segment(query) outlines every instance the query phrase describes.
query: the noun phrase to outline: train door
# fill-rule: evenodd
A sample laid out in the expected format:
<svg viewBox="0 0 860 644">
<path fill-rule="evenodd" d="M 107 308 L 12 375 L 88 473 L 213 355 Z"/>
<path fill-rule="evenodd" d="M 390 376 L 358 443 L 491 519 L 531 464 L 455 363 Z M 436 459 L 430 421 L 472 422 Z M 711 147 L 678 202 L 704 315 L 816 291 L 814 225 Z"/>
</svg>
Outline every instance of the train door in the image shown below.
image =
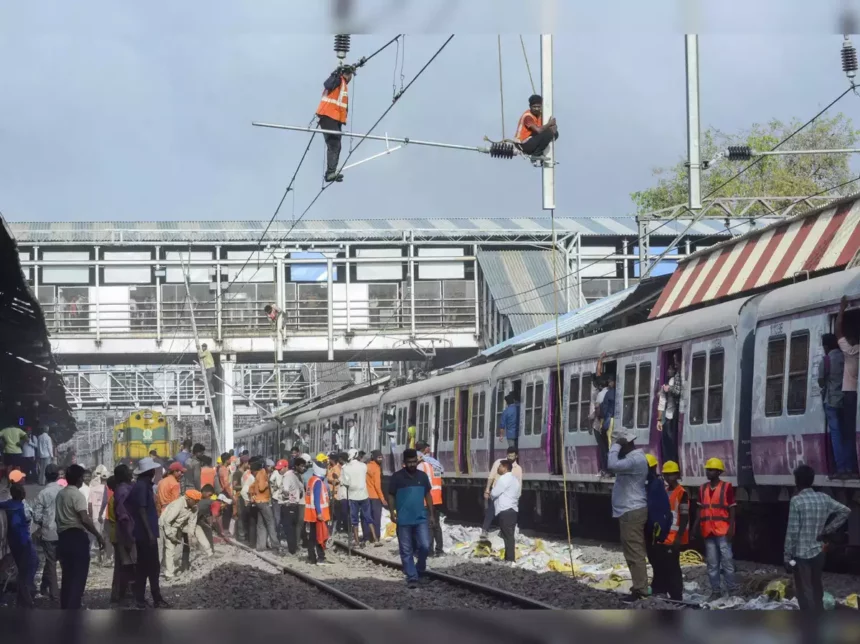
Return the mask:
<svg viewBox="0 0 860 644">
<path fill-rule="evenodd" d="M 469 439 L 470 411 L 470 400 L 468 388 L 464 388 L 458 391 L 458 399 L 456 427 L 457 437 L 458 473 L 465 474 L 469 472 Z"/>
<path fill-rule="evenodd" d="M 525 376 L 522 381 L 522 391 L 520 413 L 520 432 L 518 442 L 520 464 L 525 472 L 543 474 L 549 473 L 549 463 L 547 445 L 543 438 L 545 423 L 546 397 L 546 383 L 547 377 L 544 372 L 535 372 Z"/>
<path fill-rule="evenodd" d="M 488 451 L 488 460 L 491 465 L 496 460 L 496 453 L 503 449 L 501 446 L 504 438 L 499 436 L 499 429 L 501 425 L 501 415 L 504 408 L 504 385 L 503 381 L 499 381 L 492 389 L 491 394 L 489 421 L 490 425 L 488 429 L 489 434 L 487 447 Z"/>
<path fill-rule="evenodd" d="M 487 422 L 487 393 L 484 386 L 476 386 L 471 389 L 471 400 L 470 423 L 468 447 L 469 473 L 487 472 L 489 468 L 489 444 Z"/>
<path fill-rule="evenodd" d="M 598 441 L 602 436 L 598 431 L 595 435 L 594 424 L 597 393 L 594 382 L 593 362 L 587 362 L 567 365 L 564 369 L 564 400 L 562 411 L 564 419 L 565 466 L 568 474 L 595 475 L 605 468 L 602 461 L 603 456 L 608 450 L 608 443 L 602 448 Z"/>
<path fill-rule="evenodd" d="M 407 447 L 414 448 L 417 441 L 417 426 L 418 404 L 417 400 L 409 401 L 407 421 L 407 430 L 406 443 Z M 408 430 L 412 430 L 413 434 Z"/>
<path fill-rule="evenodd" d="M 563 371 L 551 371 L 547 396 L 548 403 L 547 426 L 547 436 L 550 459 L 550 474 L 561 475 L 563 471 L 565 425 L 562 412 L 563 394 L 561 387 L 563 376 Z"/>
<path fill-rule="evenodd" d="M 456 390 L 444 393 L 440 397 L 441 402 L 439 406 L 440 411 L 439 428 L 439 438 L 437 442 L 436 457 L 442 464 L 446 472 L 454 473 L 458 471 L 456 466 L 455 449 L 455 415 L 456 401 L 455 394 Z"/>
</svg>

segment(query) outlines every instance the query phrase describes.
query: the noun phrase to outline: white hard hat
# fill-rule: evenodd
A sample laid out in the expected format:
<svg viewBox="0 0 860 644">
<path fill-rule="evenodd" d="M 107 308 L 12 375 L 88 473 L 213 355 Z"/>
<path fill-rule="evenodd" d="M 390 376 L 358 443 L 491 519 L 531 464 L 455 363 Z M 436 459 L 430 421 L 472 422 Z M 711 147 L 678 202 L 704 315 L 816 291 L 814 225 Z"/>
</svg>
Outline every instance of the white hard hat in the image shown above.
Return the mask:
<svg viewBox="0 0 860 644">
<path fill-rule="evenodd" d="M 348 450 L 348 456 L 349 460 L 355 460 L 358 456 L 358 450 L 353 448 Z"/>
<path fill-rule="evenodd" d="M 107 468 L 104 464 L 100 464 L 94 469 L 93 475 L 102 479 L 105 479 L 109 477 L 109 472 Z"/>
<path fill-rule="evenodd" d="M 135 475 L 139 475 L 155 469 L 159 468 L 160 466 L 155 460 L 150 457 L 145 457 L 140 460 L 137 467 L 134 472 Z"/>
</svg>

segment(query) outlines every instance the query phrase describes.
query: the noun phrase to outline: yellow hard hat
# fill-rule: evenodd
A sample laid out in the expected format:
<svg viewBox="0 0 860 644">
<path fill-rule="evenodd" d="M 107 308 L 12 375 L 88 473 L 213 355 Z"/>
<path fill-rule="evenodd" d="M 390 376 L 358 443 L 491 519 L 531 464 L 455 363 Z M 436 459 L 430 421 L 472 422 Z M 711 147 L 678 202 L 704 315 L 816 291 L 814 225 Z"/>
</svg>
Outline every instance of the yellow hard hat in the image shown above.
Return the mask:
<svg viewBox="0 0 860 644">
<path fill-rule="evenodd" d="M 328 456 L 322 452 L 321 452 L 316 455 L 315 460 L 318 461 L 323 462 L 327 462 L 328 460 Z"/>
<path fill-rule="evenodd" d="M 217 464 L 221 465 L 222 463 L 222 458 L 219 456 L 216 461 Z"/>
<path fill-rule="evenodd" d="M 723 463 L 719 458 L 711 458 L 706 461 L 705 465 L 705 469 L 712 469 L 721 471 L 725 471 Z"/>
<path fill-rule="evenodd" d="M 658 459 L 653 455 L 649 453 L 650 454 L 646 454 L 646 459 L 650 469 L 650 467 L 654 467 L 658 465 Z"/>
<path fill-rule="evenodd" d="M 674 461 L 666 461 L 663 466 L 662 471 L 663 474 L 674 473 L 680 473 L 679 465 Z"/>
</svg>

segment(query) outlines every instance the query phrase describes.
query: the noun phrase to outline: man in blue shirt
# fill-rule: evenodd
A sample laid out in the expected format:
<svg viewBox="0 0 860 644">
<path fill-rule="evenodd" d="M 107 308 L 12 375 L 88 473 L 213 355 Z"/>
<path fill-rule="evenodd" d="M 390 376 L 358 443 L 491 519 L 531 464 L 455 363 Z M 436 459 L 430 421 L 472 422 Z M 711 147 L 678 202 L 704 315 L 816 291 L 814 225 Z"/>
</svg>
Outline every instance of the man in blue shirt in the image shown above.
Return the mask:
<svg viewBox="0 0 860 644">
<path fill-rule="evenodd" d="M 507 405 L 500 418 L 499 437 L 501 439 L 503 431 L 508 443 L 508 448 L 518 448 L 518 442 L 520 410 L 520 406 L 515 393 L 511 392 L 504 398 Z"/>
<path fill-rule="evenodd" d="M 153 603 L 156 608 L 170 608 L 161 595 L 159 582 L 160 566 L 157 539 L 159 533 L 158 519 L 153 490 L 153 475 L 160 466 L 151 458 L 147 457 L 140 460 L 134 473 L 137 479 L 126 501 L 126 506 L 134 521 L 134 535 L 137 551 L 137 559 L 134 584 L 135 600 L 138 608 L 145 608 L 146 581 L 149 580 Z"/>
<path fill-rule="evenodd" d="M 403 452 L 404 467 L 393 474 L 390 479 L 388 495 L 392 521 L 396 523 L 400 555 L 409 588 L 416 588 L 418 582 L 428 580 L 424 575 L 430 545 L 430 536 L 428 522 L 433 520 L 433 505 L 430 480 L 424 472 L 418 470 L 418 456 L 416 450 L 410 448 Z"/>
<path fill-rule="evenodd" d="M 26 515 L 24 500 L 26 495 L 23 486 L 17 481 L 10 486 L 11 500 L 0 502 L 0 510 L 6 510 L 8 521 L 8 543 L 17 568 L 17 608 L 32 608 L 35 591 L 35 578 L 38 561 L 30 536 L 30 522 Z"/>
</svg>

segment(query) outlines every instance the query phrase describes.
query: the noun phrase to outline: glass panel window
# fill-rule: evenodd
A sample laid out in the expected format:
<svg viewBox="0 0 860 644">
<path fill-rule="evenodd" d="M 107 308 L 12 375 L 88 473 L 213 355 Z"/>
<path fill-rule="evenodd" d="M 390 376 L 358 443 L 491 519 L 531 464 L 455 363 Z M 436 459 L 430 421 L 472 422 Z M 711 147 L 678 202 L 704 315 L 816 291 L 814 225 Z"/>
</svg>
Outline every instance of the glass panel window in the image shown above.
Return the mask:
<svg viewBox="0 0 860 644">
<path fill-rule="evenodd" d="M 478 416 L 479 412 L 479 393 L 473 393 L 471 399 L 471 420 L 470 435 L 472 439 L 477 439 L 478 435 L 478 430 L 479 420 Z"/>
<path fill-rule="evenodd" d="M 710 361 L 708 373 L 707 416 L 707 423 L 720 423 L 722 420 L 722 399 L 723 385 L 724 363 L 724 353 L 721 351 L 712 351 L 710 354 Z"/>
<path fill-rule="evenodd" d="M 645 428 L 649 427 L 651 400 L 651 363 L 639 363 L 638 397 L 637 395 L 637 428 Z"/>
<path fill-rule="evenodd" d="M 624 373 L 623 403 L 622 424 L 624 428 L 634 428 L 635 401 L 636 397 L 636 365 L 626 365 Z"/>
<path fill-rule="evenodd" d="M 568 432 L 576 430 L 579 419 L 580 378 L 578 374 L 570 377 L 569 386 L 569 398 L 568 421 Z"/>
<path fill-rule="evenodd" d="M 501 382 L 497 387 L 495 399 L 495 423 L 494 432 L 497 432 L 501 426 L 501 417 L 505 407 L 504 396 L 504 390 L 503 385 Z"/>
<path fill-rule="evenodd" d="M 693 356 L 692 361 L 692 365 L 690 387 L 690 411 L 689 416 L 691 425 L 699 425 L 704 422 L 705 400 L 705 383 L 707 363 L 707 357 L 705 353 L 700 353 Z"/>
<path fill-rule="evenodd" d="M 478 438 L 482 440 L 485 436 L 485 418 L 486 412 L 485 408 L 486 402 L 486 393 L 482 391 L 479 397 L 478 429 Z"/>
<path fill-rule="evenodd" d="M 806 407 L 808 375 L 809 349 L 810 340 L 808 331 L 792 332 L 790 347 L 786 409 L 789 415 L 799 415 L 805 413 Z"/>
<path fill-rule="evenodd" d="M 592 388 L 592 378 L 591 374 L 582 374 L 582 381 L 580 399 L 580 406 L 579 429 L 582 431 L 588 431 L 590 427 L 589 417 L 591 412 Z"/>
<path fill-rule="evenodd" d="M 532 433 L 535 435 L 541 435 L 543 427 L 542 425 L 543 417 L 544 393 L 544 385 L 542 381 L 537 381 L 534 386 L 534 405 L 533 426 Z"/>
<path fill-rule="evenodd" d="M 525 391 L 525 411 L 524 426 L 523 430 L 525 435 L 532 435 L 532 422 L 534 407 L 534 384 L 527 384 Z"/>
<path fill-rule="evenodd" d="M 769 338 L 767 353 L 766 387 L 765 396 L 765 415 L 770 417 L 783 415 L 783 394 L 785 371 L 786 340 L 784 336 Z"/>
</svg>

